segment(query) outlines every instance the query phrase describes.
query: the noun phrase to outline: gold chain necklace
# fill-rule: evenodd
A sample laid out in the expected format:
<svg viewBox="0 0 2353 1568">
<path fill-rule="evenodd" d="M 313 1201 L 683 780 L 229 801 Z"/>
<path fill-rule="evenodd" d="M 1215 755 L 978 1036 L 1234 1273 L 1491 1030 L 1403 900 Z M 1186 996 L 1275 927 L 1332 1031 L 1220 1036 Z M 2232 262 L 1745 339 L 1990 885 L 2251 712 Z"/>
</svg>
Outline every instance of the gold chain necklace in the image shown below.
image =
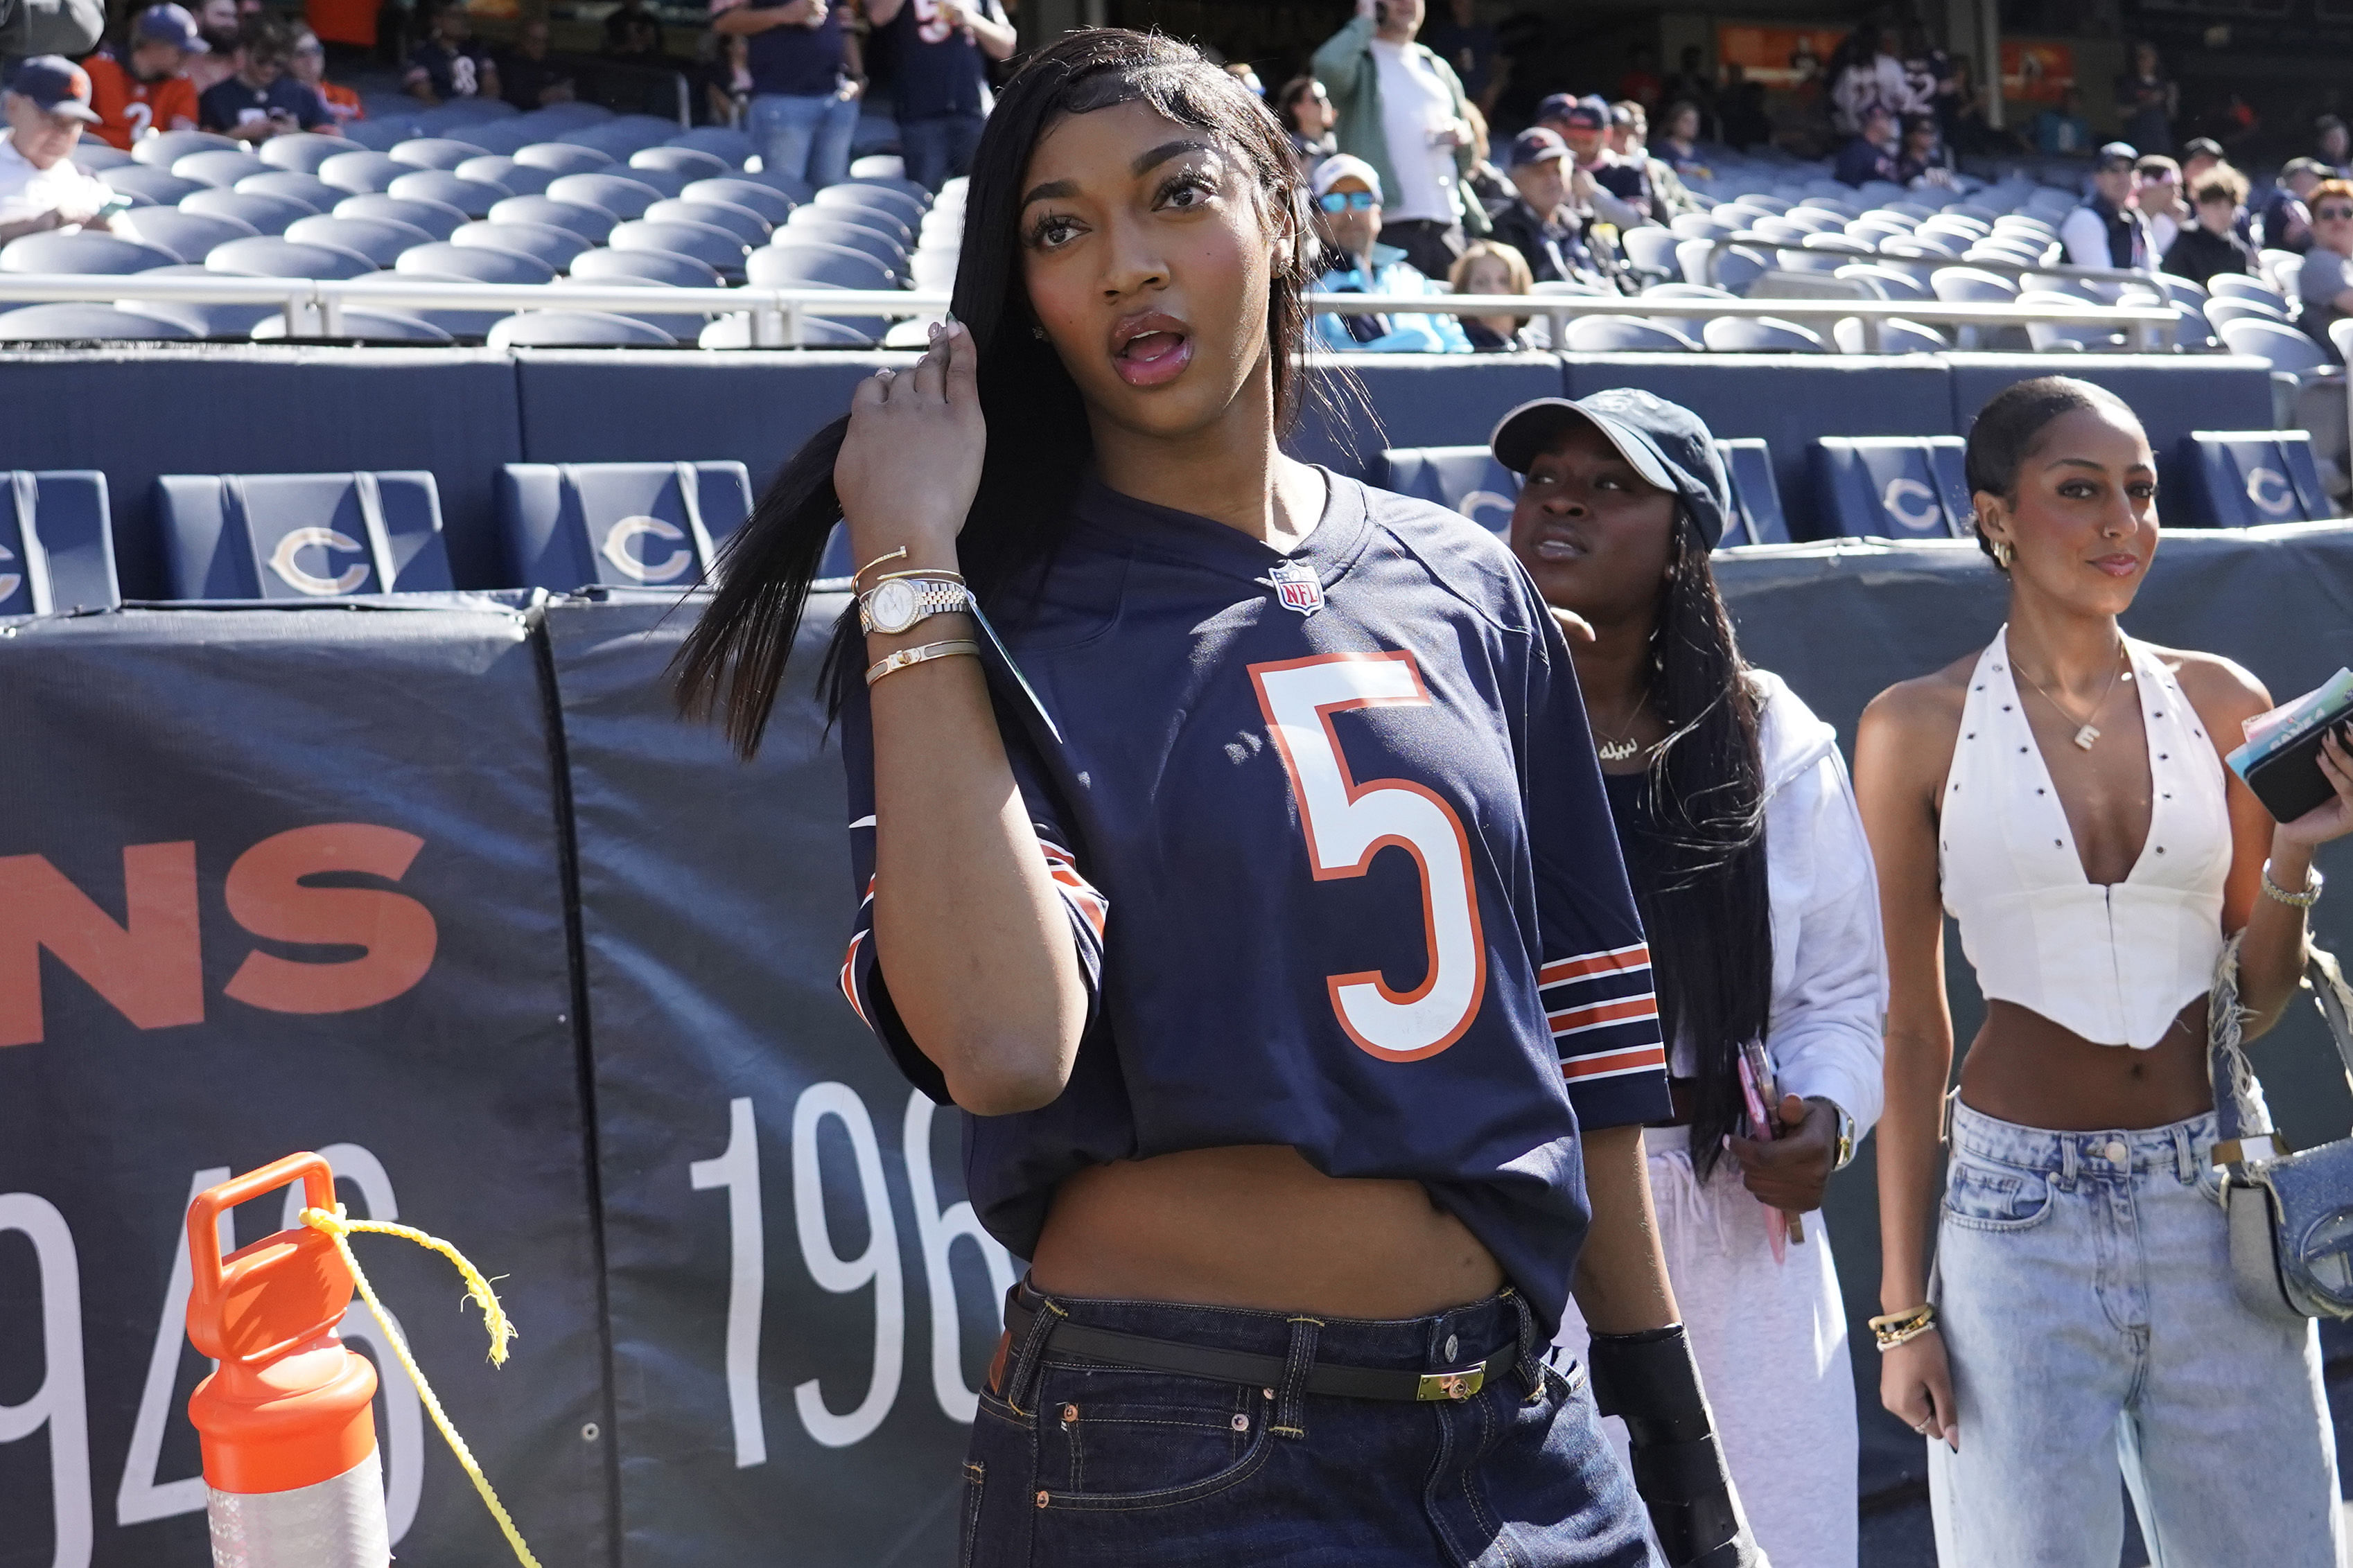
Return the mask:
<svg viewBox="0 0 2353 1568">
<path fill-rule="evenodd" d="M 2125 646 L 2120 638 L 2116 650 L 2117 658 L 2112 666 L 2109 682 L 2088 716 L 2080 721 L 2043 687 L 2029 675 L 2028 683 L 2070 722 L 2079 724 L 2073 737 L 2073 744 L 2088 752 L 2103 733 L 2092 721 L 2097 718 L 2111 696 L 2124 662 Z M 2017 668 L 2013 651 L 2012 668 Z"/>
</svg>

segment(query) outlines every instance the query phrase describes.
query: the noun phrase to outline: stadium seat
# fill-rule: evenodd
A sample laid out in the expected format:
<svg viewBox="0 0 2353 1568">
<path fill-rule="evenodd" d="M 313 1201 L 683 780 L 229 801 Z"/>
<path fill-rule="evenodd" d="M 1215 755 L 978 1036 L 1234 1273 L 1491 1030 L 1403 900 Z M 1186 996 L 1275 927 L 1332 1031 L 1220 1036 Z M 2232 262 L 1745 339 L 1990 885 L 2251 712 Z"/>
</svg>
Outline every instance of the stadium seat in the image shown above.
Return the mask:
<svg viewBox="0 0 2353 1568">
<path fill-rule="evenodd" d="M 1875 352 L 1883 353 L 1932 353 L 1944 352 L 1952 345 L 1936 331 L 1918 323 L 1895 318 L 1883 318 L 1878 324 L 1879 346 Z M 1865 324 L 1860 318 L 1841 318 L 1832 324 L 1832 338 L 1840 353 L 1852 354 L 1872 353 Z"/>
<path fill-rule="evenodd" d="M 908 248 L 888 235 L 860 224 L 843 220 L 821 207 L 797 208 L 782 229 L 776 232 L 773 242 L 780 244 L 816 242 L 859 251 L 892 271 L 894 275 L 904 276 L 908 269 Z"/>
<path fill-rule="evenodd" d="M 616 221 L 601 209 L 542 195 L 517 195 L 498 203 L 491 211 L 490 221 L 495 224 L 519 223 L 554 227 L 575 236 L 586 247 L 600 246 L 607 239 Z"/>
<path fill-rule="evenodd" d="M 114 562 L 106 478 L 100 470 L 15 471 L 0 474 L 0 616 L 117 608 L 122 604 Z"/>
<path fill-rule="evenodd" d="M 486 155 L 485 150 L 470 142 L 444 137 L 419 137 L 398 142 L 387 150 L 387 156 L 416 168 L 451 171 L 470 160 Z"/>
<path fill-rule="evenodd" d="M 517 163 L 546 170 L 558 176 L 610 170 L 616 162 L 611 156 L 596 149 L 563 142 L 546 142 L 522 146 L 512 155 Z"/>
<path fill-rule="evenodd" d="M 390 220 L 409 225 L 423 230 L 436 239 L 444 240 L 470 219 L 457 209 L 439 203 L 395 197 L 380 194 L 365 194 L 349 196 L 333 207 L 332 216 Z"/>
<path fill-rule="evenodd" d="M 413 170 L 393 180 L 385 188 L 386 194 L 401 198 L 436 201 L 455 207 L 474 218 L 485 217 L 492 205 L 512 194 L 501 185 L 465 179 L 443 170 Z"/>
<path fill-rule="evenodd" d="M 2202 312 L 2210 324 L 2219 331 L 2224 325 L 2234 321 L 2252 320 L 2287 325 L 2287 316 L 2284 310 L 2263 300 L 2226 293 L 2210 298 Z"/>
<path fill-rule="evenodd" d="M 296 243 L 324 246 L 364 256 L 378 268 L 391 267 L 403 251 L 434 242 L 433 235 L 412 225 L 389 219 L 318 215 L 297 221 L 288 228 L 284 238 Z"/>
<path fill-rule="evenodd" d="M 535 310 L 512 315 L 491 327 L 486 340 L 490 347 L 659 347 L 676 346 L 677 339 L 651 323 L 618 314 L 587 310 Z"/>
<path fill-rule="evenodd" d="M 179 159 L 202 151 L 214 150 L 236 152 L 245 151 L 245 145 L 230 138 L 207 132 L 182 130 L 161 132 L 137 141 L 132 150 L 132 157 L 139 163 L 167 172 Z"/>
<path fill-rule="evenodd" d="M 375 270 L 378 265 L 365 254 L 327 244 L 301 242 L 280 237 L 267 235 L 218 246 L 207 254 L 205 264 L 208 270 L 237 276 L 294 279 L 344 279 Z"/>
<path fill-rule="evenodd" d="M 583 253 L 572 265 L 570 276 L 582 281 L 638 281 L 676 287 L 719 288 L 723 282 L 715 268 L 691 258 L 664 251 L 599 248 Z"/>
<path fill-rule="evenodd" d="M 751 180 L 733 176 L 695 181 L 682 189 L 682 200 L 723 202 L 758 213 L 772 227 L 786 221 L 796 205 L 790 198 L 773 189 Z"/>
<path fill-rule="evenodd" d="M 670 198 L 656 204 L 644 214 L 646 221 L 683 221 L 727 230 L 748 247 L 766 244 L 771 236 L 773 226 L 754 211 L 726 203 Z"/>
<path fill-rule="evenodd" d="M 348 306 L 341 311 L 341 329 L 334 341 L 362 342 L 397 342 L 444 345 L 454 343 L 457 335 L 421 316 L 394 310 Z M 282 313 L 259 322 L 251 330 L 250 338 L 256 342 L 281 341 L 288 336 Z"/>
<path fill-rule="evenodd" d="M 554 279 L 555 287 L 575 289 L 627 288 L 644 291 L 645 304 L 624 307 L 605 303 L 592 308 L 600 311 L 624 317 L 653 326 L 682 342 L 696 341 L 713 317 L 702 310 L 664 309 L 661 295 L 675 287 L 661 280 L 624 275 L 592 277 L 574 274 Z M 596 251 L 590 256 L 659 257 L 661 253 Z M 683 262 L 683 258 L 668 258 Z M 710 286 L 717 286 L 714 277 Z"/>
<path fill-rule="evenodd" d="M 909 214 L 902 205 L 861 198 L 855 189 L 835 185 L 818 193 L 815 200 L 797 209 L 803 222 L 848 223 L 881 234 L 904 250 L 912 247 L 922 221 L 922 214 Z M 848 191 L 846 196 L 833 194 Z"/>
<path fill-rule="evenodd" d="M 171 252 L 183 262 L 200 262 L 212 247 L 233 239 L 252 237 L 259 232 L 251 224 L 231 217 L 201 214 L 174 207 L 150 206 L 116 219 L 118 229 L 129 229 L 132 237 Z"/>
<path fill-rule="evenodd" d="M 1797 323 L 1774 318 L 1716 317 L 1708 319 L 1703 331 L 1703 341 L 1710 351 L 1745 353 L 1765 352 L 1826 353 L 1830 348 L 1817 333 Z"/>
<path fill-rule="evenodd" d="M 681 129 L 675 121 L 645 114 L 624 114 L 576 131 L 567 132 L 555 140 L 603 151 L 617 160 L 624 160 L 638 151 L 664 143 Z"/>
<path fill-rule="evenodd" d="M 2233 353 L 2251 355 L 2266 360 L 2274 371 L 2299 374 L 2326 370 L 2333 363 L 2327 352 L 2302 331 L 2280 321 L 2245 318 L 2214 321 L 2216 332 Z M 2215 300 L 2208 306 L 2209 314 L 2224 307 L 2222 300 Z"/>
<path fill-rule="evenodd" d="M 85 172 L 93 174 L 103 168 L 118 166 L 133 162 L 128 153 L 94 139 L 85 138 L 78 142 L 69 156 L 75 164 Z"/>
<path fill-rule="evenodd" d="M 540 258 L 517 252 L 477 245 L 464 247 L 449 241 L 438 241 L 403 252 L 394 268 L 403 274 L 438 274 L 481 282 L 503 284 L 546 283 L 554 277 L 554 268 Z"/>
<path fill-rule="evenodd" d="M 852 174 L 849 179 L 830 188 L 851 192 L 879 191 L 896 196 L 918 216 L 932 204 L 931 193 L 918 184 L 902 176 L 866 175 Z"/>
<path fill-rule="evenodd" d="M 814 199 L 814 189 L 807 181 L 781 174 L 764 171 L 742 170 L 728 177 L 763 185 L 783 195 L 797 205 L 807 204 Z"/>
<path fill-rule="evenodd" d="M 58 302 L 22 307 L 0 313 L 0 342 L 51 342 L 89 340 L 170 341 L 191 339 L 199 335 L 183 323 L 121 307 L 84 302 Z"/>
<path fill-rule="evenodd" d="M 1573 353 L 1618 352 L 1692 352 L 1701 345 L 1666 323 L 1640 318 L 1607 315 L 1593 315 L 1573 318 L 1567 327 L 1565 348 Z"/>
<path fill-rule="evenodd" d="M 263 320 L 284 317 L 282 306 L 271 304 L 200 303 L 185 300 L 116 300 L 116 307 L 133 314 L 157 318 L 184 329 L 189 337 L 246 341 L 252 327 Z M 143 275 L 150 278 L 178 277 L 218 278 L 222 275 L 198 263 L 185 263 L 155 269 Z"/>
<path fill-rule="evenodd" d="M 158 476 L 157 499 L 170 597 L 180 600 L 305 599 L 403 591 L 448 590 L 452 585 L 437 486 L 429 470 L 350 473 Z"/>
<path fill-rule="evenodd" d="M 640 150 L 628 157 L 628 166 L 634 170 L 658 170 L 682 176 L 686 182 L 721 176 L 742 164 L 732 164 L 715 153 L 670 143 Z"/>
<path fill-rule="evenodd" d="M 360 150 L 324 159 L 314 172 L 323 182 L 353 194 L 380 194 L 387 191 L 394 181 L 417 172 L 412 165 L 399 162 L 380 152 Z"/>
<path fill-rule="evenodd" d="M 1715 440 L 1715 448 L 1726 471 L 1734 505 L 1720 547 L 1790 543 L 1790 534 L 1779 498 L 1771 453 L 1765 439 L 1751 437 Z"/>
<path fill-rule="evenodd" d="M 557 272 L 565 271 L 577 256 L 590 247 L 590 243 L 574 232 L 544 224 L 486 221 L 467 224 L 451 235 L 449 243 L 461 247 L 491 248 L 536 258 Z"/>
<path fill-rule="evenodd" d="M 597 207 L 622 220 L 639 218 L 653 204 L 665 198 L 663 193 L 647 184 L 616 174 L 575 173 L 564 175 L 550 184 L 545 194 L 557 199 Z"/>
<path fill-rule="evenodd" d="M 672 138 L 664 145 L 708 152 L 721 158 L 730 171 L 740 171 L 757 150 L 748 136 L 740 131 L 726 127 L 707 126 L 695 128 Z"/>
<path fill-rule="evenodd" d="M 741 462 L 712 461 L 696 463 L 510 464 L 503 466 L 498 489 L 498 516 L 513 580 L 519 585 L 567 592 L 587 584 L 691 587 L 704 579 L 719 546 L 748 519 L 753 502 L 749 475 Z"/>
<path fill-rule="evenodd" d="M 347 321 L 357 311 L 374 317 L 394 316 L 412 319 L 457 339 L 480 340 L 510 312 L 501 309 L 482 310 L 446 309 L 417 305 L 406 300 L 388 304 L 371 303 L 364 296 L 378 290 L 393 290 L 421 282 L 470 283 L 483 281 L 452 270 L 396 268 L 349 280 L 344 284 L 345 315 Z M 497 260 L 498 253 L 483 251 L 471 253 Z M 517 263 L 528 263 L 528 258 L 512 258 Z"/>
<path fill-rule="evenodd" d="M 169 249 L 100 231 L 48 232 L 25 235 L 0 247 L 0 272 L 96 275 L 121 275 L 144 272 L 177 263 L 181 258 Z"/>
<path fill-rule="evenodd" d="M 2287 312 L 2287 300 L 2283 294 L 2255 278 L 2228 274 L 2218 274 L 2209 281 L 2209 292 L 2213 297 L 2249 300 L 2268 305 L 2284 319 Z"/>
<path fill-rule="evenodd" d="M 2318 477 L 2310 434 L 2300 430 L 2242 432 L 2194 431 L 2183 437 L 2183 458 L 2199 520 L 2216 527 L 2242 527 L 2273 522 L 2323 520 L 2336 515 Z"/>
<path fill-rule="evenodd" d="M 192 194 L 212 188 L 195 181 L 183 179 L 164 169 L 138 162 L 130 164 L 112 166 L 99 171 L 97 178 L 109 188 L 164 205 L 173 205 Z"/>
<path fill-rule="evenodd" d="M 288 226 L 303 217 L 317 215 L 308 205 L 270 194 L 202 187 L 181 201 L 179 209 L 208 216 L 235 218 L 254 227 L 262 237 L 281 235 Z"/>
<path fill-rule="evenodd" d="M 274 136 L 259 144 L 254 153 L 263 163 L 280 170 L 314 174 L 328 159 L 353 151 L 353 144 L 344 137 L 297 131 Z"/>
<path fill-rule="evenodd" d="M 193 153 L 175 160 L 169 171 L 177 177 L 217 188 L 232 188 L 238 180 L 252 174 L 269 171 L 269 166 L 241 147 L 235 149 L 208 149 Z"/>
<path fill-rule="evenodd" d="M 1882 300 L 1928 302 L 1936 298 L 1927 284 L 1896 268 L 1875 263 L 1865 262 L 1841 265 L 1832 275 L 1837 279 L 1860 284 Z"/>
<path fill-rule="evenodd" d="M 748 279 L 754 285 L 775 288 L 816 285 L 860 289 L 894 289 L 899 287 L 896 274 L 867 254 L 838 246 L 789 238 L 790 229 L 782 232 L 779 240 L 752 252 L 744 267 Z"/>
<path fill-rule="evenodd" d="M 1375 474 L 1380 488 L 1441 505 L 1499 535 L 1506 535 L 1522 480 L 1498 462 L 1485 445 L 1387 449 L 1382 454 L 1387 478 Z"/>
<path fill-rule="evenodd" d="M 649 167 L 628 165 L 613 171 L 617 174 L 656 190 L 665 198 L 676 198 L 699 174 L 659 166 Z"/>
<path fill-rule="evenodd" d="M 459 177 L 480 183 L 498 184 L 520 196 L 542 195 L 557 176 L 554 171 L 517 163 L 511 155 L 485 154 L 465 160 L 450 171 Z"/>
<path fill-rule="evenodd" d="M 799 323 L 800 339 L 796 346 L 806 349 L 860 350 L 875 347 L 878 339 L 842 321 L 805 316 Z M 695 341 L 704 350 L 748 350 L 755 346 L 749 314 L 740 312 L 712 319 Z M 879 328 L 880 319 L 873 319 Z"/>
<path fill-rule="evenodd" d="M 1964 439 L 1956 436 L 1873 437 L 1820 437 L 1813 445 L 1817 498 L 1824 505 L 1826 531 L 1837 536 L 1909 539 L 1968 537 L 1972 531 L 1973 510 L 1963 469 Z"/>
<path fill-rule="evenodd" d="M 750 247 L 733 233 L 704 224 L 672 220 L 638 219 L 617 225 L 608 241 L 613 248 L 654 250 L 685 256 L 708 264 L 728 279 L 744 277 Z"/>
<path fill-rule="evenodd" d="M 268 195 L 301 203 L 315 213 L 327 213 L 349 194 L 310 174 L 290 171 L 269 169 L 239 180 L 233 188 L 240 193 Z"/>
</svg>

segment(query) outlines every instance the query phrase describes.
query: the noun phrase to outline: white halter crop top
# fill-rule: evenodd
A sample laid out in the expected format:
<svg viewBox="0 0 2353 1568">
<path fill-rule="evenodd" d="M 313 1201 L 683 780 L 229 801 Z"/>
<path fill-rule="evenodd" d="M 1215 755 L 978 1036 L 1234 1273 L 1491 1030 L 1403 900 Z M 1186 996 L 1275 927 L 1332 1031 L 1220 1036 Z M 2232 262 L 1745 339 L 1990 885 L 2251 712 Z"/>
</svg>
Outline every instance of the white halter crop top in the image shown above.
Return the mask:
<svg viewBox="0 0 2353 1568">
<path fill-rule="evenodd" d="M 2144 647 L 2126 639 L 2132 679 L 2144 717 L 2154 798 L 2147 837 L 2126 880 L 2104 887 L 2088 881 L 2065 814 L 2027 718 L 2010 664 L 2006 626 L 1979 657 L 1972 675 L 1939 815 L 1940 872 L 1945 908 L 1958 922 L 1962 944 L 1984 995 L 2030 1008 L 2092 1042 L 2151 1049 L 2184 1005 L 2207 992 L 2223 943 L 2221 904 L 2233 849 L 2221 763 L 2174 676 Z"/>
</svg>

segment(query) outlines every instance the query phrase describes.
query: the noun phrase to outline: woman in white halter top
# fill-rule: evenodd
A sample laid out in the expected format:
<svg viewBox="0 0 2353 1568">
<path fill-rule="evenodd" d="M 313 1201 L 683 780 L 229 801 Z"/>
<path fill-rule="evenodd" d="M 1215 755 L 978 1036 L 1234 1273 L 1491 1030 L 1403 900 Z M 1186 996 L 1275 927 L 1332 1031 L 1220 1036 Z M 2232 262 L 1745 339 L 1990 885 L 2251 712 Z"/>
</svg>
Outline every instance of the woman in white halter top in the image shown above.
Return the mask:
<svg viewBox="0 0 2353 1568">
<path fill-rule="evenodd" d="M 2013 385 L 1987 405 L 1970 435 L 1967 463 L 1981 544 L 2010 582 L 2010 622 L 1984 649 L 1876 698 L 1858 727 L 1855 784 L 1880 878 L 1891 985 L 1878 1153 L 1883 1237 L 1883 1403 L 1926 1437 L 1942 1568 L 2115 1568 L 2123 1541 L 2119 1464 L 2157 1564 L 2337 1563 L 2337 1475 L 2313 1325 L 2281 1327 L 2242 1308 L 2231 1284 L 2208 1071 L 2205 994 L 2227 935 L 2242 931 L 2241 981 L 2250 1035 L 2271 1026 L 2293 994 L 2304 963 L 2314 847 L 2353 829 L 2353 752 L 2331 737 L 2323 754 L 2337 798 L 2293 824 L 2276 825 L 2221 760 L 2270 696 L 2229 659 L 2133 641 L 2119 627 L 2158 546 L 2155 465 L 2138 420 L 2113 394 L 2057 376 Z M 1988 1011 L 1964 1061 L 1946 1150 L 1939 1125 L 1954 1045 L 1943 975 L 1943 914 L 1954 916 Z M 1939 1154 L 1948 1158 L 1930 1269 L 1930 1211 Z"/>
</svg>

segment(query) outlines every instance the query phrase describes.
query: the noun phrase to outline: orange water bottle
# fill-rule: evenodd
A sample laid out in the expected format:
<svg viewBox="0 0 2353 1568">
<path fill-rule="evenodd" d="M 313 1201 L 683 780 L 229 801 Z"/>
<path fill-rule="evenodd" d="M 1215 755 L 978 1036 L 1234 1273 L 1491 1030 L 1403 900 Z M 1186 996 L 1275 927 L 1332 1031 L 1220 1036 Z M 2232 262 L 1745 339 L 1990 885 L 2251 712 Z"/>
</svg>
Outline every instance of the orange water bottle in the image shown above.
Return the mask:
<svg viewBox="0 0 2353 1568">
<path fill-rule="evenodd" d="M 195 1389 L 187 1409 L 200 1435 L 215 1568 L 385 1568 L 391 1557 L 371 1404 L 378 1381 L 370 1362 L 344 1346 L 336 1331 L 353 1293 L 354 1279 L 330 1236 L 307 1227 L 280 1231 L 222 1258 L 216 1220 L 226 1209 L 301 1180 L 307 1206 L 334 1208 L 333 1173 L 322 1155 L 307 1152 L 291 1155 L 200 1194 L 186 1216 L 193 1275 L 187 1315 L 189 1339 L 219 1366 Z"/>
</svg>

